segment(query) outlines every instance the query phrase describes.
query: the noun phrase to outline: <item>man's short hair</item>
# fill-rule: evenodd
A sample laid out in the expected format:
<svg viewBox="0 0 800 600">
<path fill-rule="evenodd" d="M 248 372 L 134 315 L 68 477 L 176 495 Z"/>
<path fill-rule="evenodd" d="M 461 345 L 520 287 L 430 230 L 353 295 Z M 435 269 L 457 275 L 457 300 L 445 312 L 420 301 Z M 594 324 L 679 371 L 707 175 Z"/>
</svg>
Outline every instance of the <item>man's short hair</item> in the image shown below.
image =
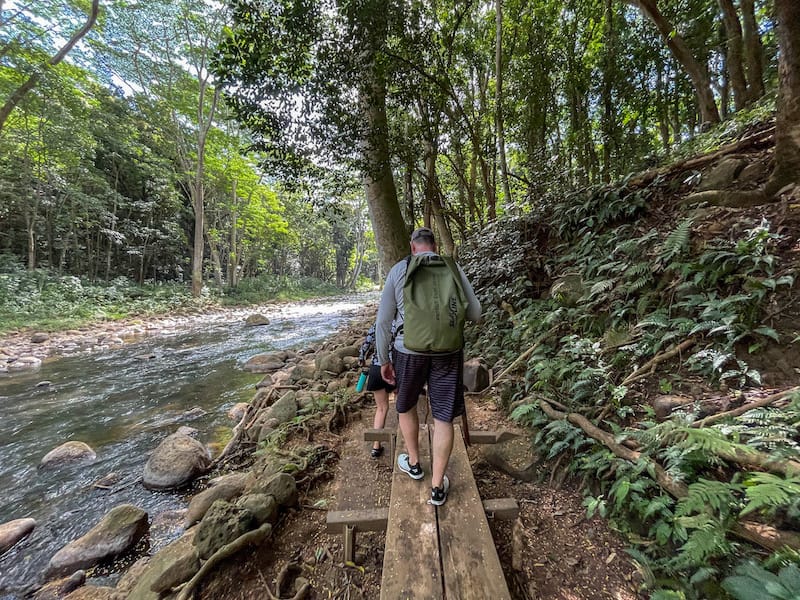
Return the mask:
<svg viewBox="0 0 800 600">
<path fill-rule="evenodd" d="M 416 229 L 415 229 L 411 236 L 411 242 L 416 242 L 425 244 L 431 246 L 435 244 L 435 239 L 433 231 L 427 227 L 421 227 Z"/>
</svg>

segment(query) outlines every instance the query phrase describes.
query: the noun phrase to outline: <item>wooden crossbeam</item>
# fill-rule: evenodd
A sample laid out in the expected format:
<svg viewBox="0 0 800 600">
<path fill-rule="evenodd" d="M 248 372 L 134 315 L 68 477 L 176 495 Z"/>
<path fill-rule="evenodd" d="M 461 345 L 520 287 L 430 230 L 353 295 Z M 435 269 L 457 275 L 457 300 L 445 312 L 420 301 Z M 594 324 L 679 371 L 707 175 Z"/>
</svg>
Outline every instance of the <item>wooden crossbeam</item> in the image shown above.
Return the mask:
<svg viewBox="0 0 800 600">
<path fill-rule="evenodd" d="M 333 511 L 328 511 L 326 521 L 326 532 L 333 534 L 344 533 L 347 526 L 352 526 L 358 531 L 385 531 L 387 525 L 389 512 L 389 508 L 373 508 L 368 509 Z M 487 518 L 499 520 L 515 520 L 519 513 L 519 505 L 514 498 L 485 499 L 482 502 Z"/>
</svg>

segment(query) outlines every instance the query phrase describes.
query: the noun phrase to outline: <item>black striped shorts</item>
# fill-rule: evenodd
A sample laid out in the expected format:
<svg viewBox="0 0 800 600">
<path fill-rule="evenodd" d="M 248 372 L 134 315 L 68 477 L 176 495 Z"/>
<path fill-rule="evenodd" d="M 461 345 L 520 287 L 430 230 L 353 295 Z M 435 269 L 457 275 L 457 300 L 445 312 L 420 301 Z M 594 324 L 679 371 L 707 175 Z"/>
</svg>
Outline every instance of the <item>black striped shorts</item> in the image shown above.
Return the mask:
<svg viewBox="0 0 800 600">
<path fill-rule="evenodd" d="M 455 418 L 464 414 L 463 365 L 463 350 L 453 353 L 434 355 L 419 355 L 396 351 L 394 365 L 397 385 L 396 406 L 398 413 L 404 413 L 415 407 L 422 389 L 427 382 L 429 401 L 433 417 L 438 420 L 451 423 Z"/>
</svg>

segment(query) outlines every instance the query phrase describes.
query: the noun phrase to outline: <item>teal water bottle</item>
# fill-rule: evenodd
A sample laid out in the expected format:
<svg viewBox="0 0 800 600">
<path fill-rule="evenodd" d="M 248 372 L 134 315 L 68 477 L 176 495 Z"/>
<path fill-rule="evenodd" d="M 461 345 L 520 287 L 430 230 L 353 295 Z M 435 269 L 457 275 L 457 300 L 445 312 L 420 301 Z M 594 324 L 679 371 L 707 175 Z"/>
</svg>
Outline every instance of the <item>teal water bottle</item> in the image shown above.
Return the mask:
<svg viewBox="0 0 800 600">
<path fill-rule="evenodd" d="M 364 388 L 367 378 L 368 372 L 367 370 L 363 370 L 358 380 L 356 387 L 356 392 L 362 392 Z"/>
</svg>

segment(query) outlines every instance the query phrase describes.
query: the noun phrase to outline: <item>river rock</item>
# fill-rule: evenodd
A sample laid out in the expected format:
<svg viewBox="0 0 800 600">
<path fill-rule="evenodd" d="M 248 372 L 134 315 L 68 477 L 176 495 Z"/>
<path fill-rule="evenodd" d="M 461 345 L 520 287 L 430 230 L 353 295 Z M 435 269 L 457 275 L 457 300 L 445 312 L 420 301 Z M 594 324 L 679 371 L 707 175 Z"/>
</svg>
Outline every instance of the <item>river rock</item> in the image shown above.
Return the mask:
<svg viewBox="0 0 800 600">
<path fill-rule="evenodd" d="M 196 437 L 200 430 L 189 426 L 183 425 L 176 430 L 176 433 L 192 437 Z"/>
<path fill-rule="evenodd" d="M 166 546 L 153 555 L 142 569 L 127 593 L 121 589 L 122 579 L 117 587 L 117 592 L 125 594 L 126 600 L 158 600 L 164 592 L 190 579 L 200 569 L 200 562 L 198 554 L 193 542 L 196 532 L 196 528 L 189 531 L 180 538 Z"/>
<path fill-rule="evenodd" d="M 255 493 L 242 496 L 236 501 L 237 505 L 250 511 L 253 515 L 256 521 L 259 526 L 266 522 L 274 525 L 277 520 L 280 505 L 274 496 L 270 495 Z"/>
<path fill-rule="evenodd" d="M 532 444 L 529 438 L 525 436 L 519 436 L 501 443 L 488 445 L 481 449 L 481 453 L 485 461 L 496 468 L 516 479 L 527 482 L 533 481 L 536 476 L 536 469 L 539 459 L 533 448 Z"/>
<path fill-rule="evenodd" d="M 17 357 L 13 362 L 9 361 L 8 368 L 10 370 L 16 370 L 35 369 L 41 366 L 42 362 L 40 358 L 30 355 Z"/>
<path fill-rule="evenodd" d="M 150 556 L 143 556 L 131 565 L 120 578 L 116 586 L 117 597 L 121 599 L 127 599 L 131 594 L 132 590 L 140 584 L 141 580 L 148 571 L 151 558 Z M 158 596 L 153 594 L 153 600 L 158 600 Z"/>
<path fill-rule="evenodd" d="M 94 586 L 90 585 L 81 587 L 67 595 L 63 600 L 115 600 L 117 597 L 115 588 L 106 586 Z"/>
<path fill-rule="evenodd" d="M 265 316 L 261 314 L 252 314 L 247 317 L 245 321 L 245 326 L 249 327 L 258 326 L 262 326 L 269 325 L 270 323 L 269 319 Z"/>
<path fill-rule="evenodd" d="M 238 402 L 232 407 L 227 411 L 227 416 L 237 423 L 241 420 L 246 413 L 249 406 L 249 404 L 245 402 Z"/>
<path fill-rule="evenodd" d="M 291 370 L 289 380 L 292 383 L 296 383 L 305 379 L 309 380 L 314 378 L 316 371 L 315 361 L 311 360 L 304 360 L 299 363 Z"/>
<path fill-rule="evenodd" d="M 39 465 L 40 468 L 46 468 L 57 467 L 67 463 L 82 462 L 93 462 L 96 458 L 96 454 L 92 448 L 84 442 L 71 440 L 65 443 L 52 450 L 43 457 Z"/>
<path fill-rule="evenodd" d="M 151 489 L 169 489 L 183 486 L 199 475 L 206 472 L 211 467 L 211 458 L 207 450 L 202 443 L 186 434 L 178 432 L 166 437 L 157 448 L 153 451 L 144 468 L 143 481 L 145 487 Z"/>
<path fill-rule="evenodd" d="M 82 570 L 78 570 L 68 576 L 49 582 L 37 590 L 32 596 L 33 600 L 60 600 L 84 584 L 86 577 L 86 573 Z"/>
<path fill-rule="evenodd" d="M 478 358 L 474 358 L 464 362 L 463 373 L 463 384 L 469 392 L 477 392 L 485 390 L 489 385 L 489 371 L 486 365 Z"/>
<path fill-rule="evenodd" d="M 0 524 L 0 555 L 12 548 L 17 542 L 26 537 L 32 532 L 36 525 L 36 521 L 32 518 L 21 518 Z"/>
<path fill-rule="evenodd" d="M 194 540 L 194 544 L 200 557 L 205 560 L 222 547 L 256 527 L 255 517 L 248 509 L 235 505 L 223 500 L 217 500 L 211 506 L 198 526 Z"/>
<path fill-rule="evenodd" d="M 551 286 L 549 294 L 563 305 L 571 307 L 576 305 L 585 292 L 585 286 L 579 274 L 567 274 L 555 280 Z"/>
<path fill-rule="evenodd" d="M 247 494 L 262 494 L 274 497 L 277 503 L 283 507 L 291 507 L 297 505 L 298 493 L 294 477 L 287 473 L 277 473 L 268 478 L 263 477 L 255 479 L 248 485 Z"/>
<path fill-rule="evenodd" d="M 243 365 L 243 369 L 255 373 L 269 373 L 281 369 L 285 365 L 286 355 L 284 351 L 259 354 L 252 357 Z"/>
<path fill-rule="evenodd" d="M 703 191 L 724 189 L 733 184 L 739 174 L 747 164 L 744 160 L 739 158 L 727 157 L 703 173 L 700 183 L 697 188 L 697 191 Z"/>
<path fill-rule="evenodd" d="M 341 356 L 338 355 L 334 352 L 324 352 L 317 355 L 315 359 L 315 366 L 318 372 L 323 373 L 327 373 L 333 375 L 338 375 L 345 370 L 344 362 Z"/>
<path fill-rule="evenodd" d="M 45 342 L 49 340 L 50 338 L 49 334 L 42 332 L 38 332 L 31 335 L 30 341 L 35 344 L 40 344 Z"/>
<path fill-rule="evenodd" d="M 280 399 L 267 409 L 260 412 L 260 415 L 253 427 L 253 431 L 259 431 L 258 441 L 261 441 L 268 435 L 282 424 L 292 419 L 297 415 L 298 407 L 296 400 L 296 394 L 292 389 L 283 395 Z"/>
<path fill-rule="evenodd" d="M 129 504 L 124 504 L 114 508 L 105 515 L 98 524 L 82 537 L 66 545 L 51 558 L 47 570 L 47 577 L 59 576 L 77 569 L 92 567 L 103 561 L 117 557 L 133 547 L 148 530 L 148 515 L 144 510 Z"/>
<path fill-rule="evenodd" d="M 190 502 L 187 511 L 184 526 L 186 528 L 201 520 L 213 503 L 217 500 L 225 500 L 229 501 L 241 495 L 245 488 L 247 479 L 237 474 L 233 474 L 220 479 L 216 484 L 194 496 Z"/>
</svg>

